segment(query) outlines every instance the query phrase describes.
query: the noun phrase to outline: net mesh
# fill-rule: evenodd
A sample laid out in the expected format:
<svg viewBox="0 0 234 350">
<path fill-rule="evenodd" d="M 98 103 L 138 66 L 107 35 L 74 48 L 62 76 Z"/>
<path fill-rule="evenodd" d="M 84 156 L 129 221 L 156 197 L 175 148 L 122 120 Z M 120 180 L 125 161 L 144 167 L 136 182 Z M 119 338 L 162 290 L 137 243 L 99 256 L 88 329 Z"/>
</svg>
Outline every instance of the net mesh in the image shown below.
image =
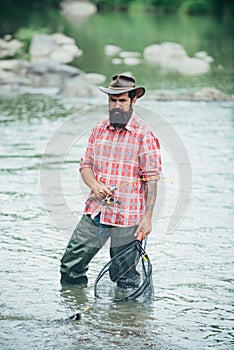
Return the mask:
<svg viewBox="0 0 234 350">
<path fill-rule="evenodd" d="M 94 293 L 97 298 L 108 299 L 112 299 L 116 301 L 124 301 L 144 299 L 144 300 L 153 298 L 154 293 L 152 277 L 152 266 L 148 255 L 147 254 L 140 241 L 136 240 L 118 254 L 113 257 L 103 268 L 99 273 L 94 284 Z"/>
</svg>

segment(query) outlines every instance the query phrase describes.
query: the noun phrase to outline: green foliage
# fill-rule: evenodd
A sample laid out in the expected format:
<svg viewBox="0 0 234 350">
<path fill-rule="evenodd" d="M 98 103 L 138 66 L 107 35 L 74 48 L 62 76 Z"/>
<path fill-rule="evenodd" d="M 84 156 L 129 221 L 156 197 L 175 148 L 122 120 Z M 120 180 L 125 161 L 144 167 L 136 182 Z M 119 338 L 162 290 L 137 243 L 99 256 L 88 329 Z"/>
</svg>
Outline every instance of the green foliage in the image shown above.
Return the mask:
<svg viewBox="0 0 234 350">
<path fill-rule="evenodd" d="M 167 0 L 149 0 L 149 3 L 154 7 L 157 9 L 165 10 L 163 11 L 166 12 L 174 12 L 179 9 L 179 8 L 181 4 L 182 0 L 173 0 L 175 1 Z"/>
<path fill-rule="evenodd" d="M 182 8 L 183 12 L 193 15 L 200 14 L 204 14 L 209 12 L 209 0 L 208 2 L 205 0 L 188 0 L 183 2 Z"/>
<path fill-rule="evenodd" d="M 188 14 L 197 14 L 214 13 L 220 15 L 224 13 L 233 14 L 234 12 L 234 0 L 90 0 L 90 2 L 95 3 L 100 11 L 105 10 L 127 10 L 130 8 L 146 9 L 155 10 L 161 12 L 174 12 L 181 10 Z M 17 8 L 18 11 L 20 11 L 21 7 L 29 9 L 29 11 L 33 8 L 37 10 L 43 11 L 47 11 L 52 8 L 56 8 L 58 9 L 62 1 L 63 0 L 35 0 L 31 1 L 25 0 L 0 0 L 0 12 L 7 9 L 11 8 L 12 9 Z"/>
<path fill-rule="evenodd" d="M 134 0 L 94 0 L 90 2 L 92 2 L 97 5 L 97 6 L 99 10 L 114 10 L 112 9 L 120 10 L 124 10 L 128 9 L 132 2 L 133 4 Z"/>
<path fill-rule="evenodd" d="M 61 3 L 61 0 L 35 0 L 31 1 L 25 0 L 1 0 L 0 5 L 0 9 L 1 7 L 12 6 L 21 6 L 25 7 L 26 6 L 29 8 L 52 8 L 50 7 L 58 8 L 60 3 Z"/>
<path fill-rule="evenodd" d="M 16 38 L 24 43 L 25 52 L 28 53 L 30 44 L 32 40 L 33 37 L 37 34 L 49 34 L 49 29 L 45 27 L 41 28 L 31 27 L 25 28 L 27 27 L 21 27 L 15 34 L 15 36 Z"/>
<path fill-rule="evenodd" d="M 110 10 L 135 9 L 153 9 L 158 12 L 175 12 L 181 10 L 186 13 L 192 15 L 197 14 L 201 14 L 214 13 L 220 15 L 223 13 L 227 13 L 233 14 L 234 3 L 233 0 L 92 0 L 90 1 L 97 5 L 100 11 L 105 10 Z"/>
</svg>

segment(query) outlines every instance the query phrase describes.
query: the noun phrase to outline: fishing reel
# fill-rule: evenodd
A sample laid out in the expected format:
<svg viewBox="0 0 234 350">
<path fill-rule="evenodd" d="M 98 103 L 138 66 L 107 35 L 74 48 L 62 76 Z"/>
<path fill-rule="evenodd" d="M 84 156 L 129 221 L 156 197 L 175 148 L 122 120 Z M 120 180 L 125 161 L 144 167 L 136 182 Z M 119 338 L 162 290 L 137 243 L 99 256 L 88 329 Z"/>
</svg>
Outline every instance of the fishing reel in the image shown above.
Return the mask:
<svg viewBox="0 0 234 350">
<path fill-rule="evenodd" d="M 102 205 L 105 206 L 113 205 L 114 203 L 119 204 L 121 204 L 121 202 L 117 200 L 116 200 L 112 197 L 105 197 L 102 201 Z"/>
</svg>

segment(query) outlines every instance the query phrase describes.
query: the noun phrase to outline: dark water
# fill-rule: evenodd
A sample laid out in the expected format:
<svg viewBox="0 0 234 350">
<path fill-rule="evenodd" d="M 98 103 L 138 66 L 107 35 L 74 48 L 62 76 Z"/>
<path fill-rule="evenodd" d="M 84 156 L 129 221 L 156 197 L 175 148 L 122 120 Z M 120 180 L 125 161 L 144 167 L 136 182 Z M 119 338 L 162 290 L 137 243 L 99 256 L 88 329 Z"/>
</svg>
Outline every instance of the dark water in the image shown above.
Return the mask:
<svg viewBox="0 0 234 350">
<path fill-rule="evenodd" d="M 90 267 L 89 275 L 90 281 L 86 289 L 75 288 L 61 289 L 59 281 L 59 263 L 72 228 L 63 216 L 65 231 L 60 230 L 51 222 L 41 197 L 40 174 L 41 158 L 52 135 L 63 125 L 71 114 L 76 113 L 76 125 L 88 130 L 94 121 L 81 119 L 87 108 L 104 101 L 68 101 L 47 96 L 22 96 L 18 98 L 5 98 L 1 100 L 0 114 L 1 122 L 1 149 L 0 190 L 2 207 L 1 214 L 1 331 L 0 347 L 5 350 L 44 349 L 154 349 L 171 350 L 194 349 L 198 350 L 213 349 L 231 350 L 233 346 L 233 223 L 233 103 L 200 103 L 182 102 L 160 103 L 144 100 L 138 103 L 163 115 L 179 135 L 190 157 L 193 175 L 193 189 L 189 208 L 180 226 L 171 234 L 165 233 L 178 193 L 179 180 L 173 164 L 173 156 L 168 152 L 166 143 L 162 141 L 162 149 L 165 176 L 172 178 L 174 183 L 166 182 L 166 192 L 160 217 L 154 220 L 154 227 L 148 241 L 147 250 L 152 262 L 155 296 L 153 302 L 143 303 L 139 302 L 115 303 L 109 300 L 95 300 L 93 292 L 93 284 L 97 273 L 108 260 L 108 247 L 104 247 Z M 70 209 L 79 217 L 82 212 L 84 203 L 80 192 L 77 171 L 77 162 L 85 147 L 85 137 L 78 138 L 68 150 L 63 164 L 57 164 L 62 173 L 62 190 Z M 80 321 L 65 321 L 77 311 L 83 315 Z M 62 212 L 56 197 L 52 204 L 52 210 Z M 147 120 L 157 132 L 155 120 L 149 116 Z M 64 136 L 69 138 L 70 130 L 63 129 Z M 48 177 L 54 168 L 48 168 Z"/>
</svg>

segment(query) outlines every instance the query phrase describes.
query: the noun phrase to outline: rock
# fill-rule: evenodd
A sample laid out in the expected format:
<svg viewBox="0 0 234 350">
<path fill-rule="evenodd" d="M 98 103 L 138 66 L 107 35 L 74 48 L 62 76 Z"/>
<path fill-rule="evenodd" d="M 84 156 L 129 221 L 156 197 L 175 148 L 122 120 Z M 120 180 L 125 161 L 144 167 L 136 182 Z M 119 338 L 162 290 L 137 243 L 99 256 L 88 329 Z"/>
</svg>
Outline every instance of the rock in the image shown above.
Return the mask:
<svg viewBox="0 0 234 350">
<path fill-rule="evenodd" d="M 70 45 L 74 45 L 76 44 L 74 39 L 65 35 L 62 33 L 53 33 L 55 34 L 51 34 L 50 37 L 53 38 L 56 43 L 56 44 L 61 45 L 66 45 L 66 44 Z"/>
<path fill-rule="evenodd" d="M 118 53 L 122 50 L 121 49 L 119 46 L 111 45 L 107 45 L 104 47 L 104 51 L 107 56 L 114 56 L 118 54 L 120 54 Z"/>
<path fill-rule="evenodd" d="M 20 52 L 23 47 L 23 43 L 20 41 L 16 39 L 10 40 L 4 40 L 0 38 L 0 58 L 14 57 L 17 53 L 21 53 Z"/>
<path fill-rule="evenodd" d="M 166 43 L 157 44 L 149 46 L 145 48 L 143 54 L 144 58 L 148 63 L 157 65 L 167 71 L 174 71 L 186 75 L 198 75 L 207 73 L 209 71 L 210 65 L 213 59 L 204 51 L 197 52 L 195 57 L 189 57 L 184 49 L 180 44 L 176 43 L 164 42 Z"/>
<path fill-rule="evenodd" d="M 20 62 L 22 62 L 22 60 L 14 59 L 11 59 L 7 60 L 0 60 L 0 69 L 6 71 L 16 71 L 18 68 Z"/>
<path fill-rule="evenodd" d="M 85 73 L 77 68 L 67 65 L 56 63 L 50 61 L 46 61 L 44 62 L 29 62 L 28 65 L 28 69 L 30 73 L 41 74 L 51 73 L 58 74 L 68 77 L 74 77 Z"/>
<path fill-rule="evenodd" d="M 97 7 L 93 4 L 88 1 L 71 0 L 69 1 L 65 1 L 62 3 L 61 4 L 62 12 L 65 17 L 72 20 L 75 18 L 83 17 L 87 17 L 96 13 L 97 9 Z"/>
<path fill-rule="evenodd" d="M 78 78 L 74 78 L 69 81 L 60 89 L 59 93 L 64 96 L 69 97 L 87 97 L 96 96 L 100 95 L 100 92 L 96 86 L 92 84 L 82 77 L 76 77 Z"/>
<path fill-rule="evenodd" d="M 103 75 L 95 73 L 86 73 L 84 76 L 85 80 L 86 80 L 92 84 L 101 84 L 105 83 L 106 79 L 107 78 Z"/>
<path fill-rule="evenodd" d="M 84 75 L 84 72 L 74 67 L 50 61 L 35 62 L 31 62 L 24 60 L 4 60 L 0 62 L 0 82 L 3 83 L 9 77 L 16 81 L 20 79 L 25 79 L 24 82 L 33 87 L 57 87 L 61 88 L 67 80 L 83 75 Z"/>
<path fill-rule="evenodd" d="M 129 65 L 133 65 L 133 66 L 137 65 L 141 63 L 141 60 L 139 58 L 131 57 L 127 57 L 123 59 L 124 64 Z"/>
<path fill-rule="evenodd" d="M 185 58 L 179 62 L 176 68 L 176 71 L 184 75 L 192 75 L 190 76 L 204 74 L 208 72 L 210 67 L 208 62 L 201 60 L 203 59 L 195 58 L 191 58 L 187 57 Z"/>
<path fill-rule="evenodd" d="M 72 62 L 75 57 L 79 57 L 82 55 L 82 51 L 76 45 L 74 39 L 68 37 L 63 34 L 59 33 L 55 33 L 51 35 L 41 34 L 34 36 L 30 45 L 30 49 L 29 49 L 32 61 L 45 61 L 52 60 L 59 63 L 67 63 Z"/>
<path fill-rule="evenodd" d="M 116 65 L 118 65 L 123 64 L 123 60 L 119 58 L 113 58 L 111 62 Z"/>
<path fill-rule="evenodd" d="M 145 48 L 143 52 L 143 56 L 147 62 L 148 62 L 161 65 L 165 65 L 165 61 L 172 60 L 177 60 L 183 58 L 187 56 L 186 52 L 182 46 L 182 45 L 176 43 L 164 42 L 165 43 L 151 45 Z"/>
<path fill-rule="evenodd" d="M 201 100 L 210 101 L 224 101 L 233 99 L 233 97 L 229 95 L 225 94 L 219 90 L 215 88 L 209 87 L 205 87 L 193 93 L 193 100 L 197 101 Z"/>
<path fill-rule="evenodd" d="M 172 101 L 176 100 L 195 101 L 227 101 L 234 100 L 234 96 L 228 95 L 215 88 L 209 87 L 205 87 L 193 92 L 181 93 L 172 91 L 158 90 L 149 91 L 146 93 L 146 97 L 150 99 L 153 99 L 161 101 Z"/>
<path fill-rule="evenodd" d="M 6 34 L 3 36 L 3 40 L 8 42 L 9 41 L 13 39 L 12 35 L 10 34 Z"/>
<path fill-rule="evenodd" d="M 47 59 L 54 50 L 58 49 L 58 46 L 55 41 L 50 35 L 44 34 L 38 34 L 40 35 L 35 35 L 32 40 L 30 45 L 29 52 L 32 60 L 39 58 L 43 59 Z"/>
<path fill-rule="evenodd" d="M 132 57 L 137 58 L 141 56 L 142 55 L 138 52 L 132 51 L 123 51 L 119 53 L 119 57 L 124 58 L 134 58 Z"/>
<path fill-rule="evenodd" d="M 62 64 L 49 61 L 43 62 L 30 62 L 27 67 L 27 71 L 25 75 L 28 79 L 30 77 L 31 85 L 35 87 L 41 87 L 45 86 L 50 87 L 57 87 L 61 88 L 66 82 L 68 80 L 78 76 L 84 74 L 84 72 L 74 67 Z"/>
<path fill-rule="evenodd" d="M 53 61 L 63 63 L 67 63 L 72 62 L 74 57 L 71 53 L 63 51 L 59 50 L 55 50 L 50 54 L 49 59 Z"/>
<path fill-rule="evenodd" d="M 194 57 L 201 59 L 209 63 L 213 62 L 214 61 L 213 57 L 210 56 L 206 53 L 208 52 L 202 51 L 198 51 L 200 52 L 196 52 L 194 55 Z"/>
</svg>

